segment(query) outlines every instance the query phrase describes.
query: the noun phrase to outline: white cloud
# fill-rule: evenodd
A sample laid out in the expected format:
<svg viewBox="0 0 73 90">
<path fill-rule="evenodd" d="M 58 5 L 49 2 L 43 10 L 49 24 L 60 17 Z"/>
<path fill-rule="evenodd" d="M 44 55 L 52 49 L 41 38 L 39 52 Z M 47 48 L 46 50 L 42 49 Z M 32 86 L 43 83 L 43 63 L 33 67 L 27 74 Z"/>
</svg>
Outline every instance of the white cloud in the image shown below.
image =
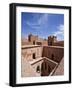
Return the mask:
<svg viewBox="0 0 73 90">
<path fill-rule="evenodd" d="M 61 35 L 64 35 L 64 25 L 60 24 L 62 25 L 60 25 L 56 28 L 59 30 L 54 33 L 55 36 L 63 34 Z"/>
<path fill-rule="evenodd" d="M 57 26 L 58 31 L 54 32 L 54 35 L 58 37 L 58 40 L 60 40 L 64 38 L 64 25 L 63 24 L 59 24 L 61 25 Z"/>
<path fill-rule="evenodd" d="M 38 20 L 38 24 L 43 25 L 41 24 L 45 24 L 46 21 L 47 23 L 48 18 L 48 14 L 45 14 L 41 16 Z"/>
<path fill-rule="evenodd" d="M 47 23 L 48 18 L 48 14 L 44 14 L 40 16 L 37 20 L 35 19 L 37 21 L 33 22 L 27 21 L 26 24 L 32 28 L 37 29 L 38 29 L 42 26 L 45 25 L 46 21 Z"/>
</svg>

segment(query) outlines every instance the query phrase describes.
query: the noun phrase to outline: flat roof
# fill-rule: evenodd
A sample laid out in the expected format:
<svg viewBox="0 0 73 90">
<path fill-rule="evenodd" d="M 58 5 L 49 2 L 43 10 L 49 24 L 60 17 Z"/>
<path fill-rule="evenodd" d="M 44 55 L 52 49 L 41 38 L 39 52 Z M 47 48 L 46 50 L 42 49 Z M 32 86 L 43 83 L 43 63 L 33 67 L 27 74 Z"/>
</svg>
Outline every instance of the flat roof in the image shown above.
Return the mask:
<svg viewBox="0 0 73 90">
<path fill-rule="evenodd" d="M 41 47 L 41 45 L 25 45 L 21 46 L 22 49 L 27 48 L 32 48 L 37 47 Z"/>
<path fill-rule="evenodd" d="M 43 47 L 48 47 L 59 48 L 65 48 L 61 46 L 45 46 Z"/>
<path fill-rule="evenodd" d="M 61 46 L 49 46 L 37 45 L 24 45 L 20 47 L 23 49 L 33 48 L 38 47 L 46 47 L 57 48 L 65 48 Z"/>
</svg>

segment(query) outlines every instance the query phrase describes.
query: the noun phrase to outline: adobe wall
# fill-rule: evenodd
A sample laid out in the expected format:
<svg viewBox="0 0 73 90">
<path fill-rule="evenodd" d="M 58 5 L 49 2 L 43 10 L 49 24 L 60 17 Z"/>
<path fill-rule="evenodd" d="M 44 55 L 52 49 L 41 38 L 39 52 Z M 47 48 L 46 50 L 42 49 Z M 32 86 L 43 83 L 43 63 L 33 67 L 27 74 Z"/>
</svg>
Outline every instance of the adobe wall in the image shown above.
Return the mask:
<svg viewBox="0 0 73 90">
<path fill-rule="evenodd" d="M 54 68 L 55 68 L 57 64 L 53 62 L 51 61 L 53 60 L 47 59 L 44 57 L 42 59 L 37 62 L 36 62 L 32 64 L 31 64 L 34 70 L 34 72 L 35 70 L 38 75 L 38 76 L 42 76 L 41 75 L 42 72 L 45 74 L 48 70 L 47 69 L 49 69 L 50 66 L 50 74 Z M 46 63 L 46 69 L 45 71 L 46 72 L 41 71 L 42 63 Z M 40 71 L 38 73 L 37 70 L 38 65 L 40 67 Z M 45 66 L 43 67 L 44 69 L 45 67 Z M 49 67 L 48 68 L 48 66 L 49 66 Z"/>
<path fill-rule="evenodd" d="M 23 42 L 21 43 L 23 47 L 23 45 L 33 45 L 33 43 L 31 42 Z"/>
<path fill-rule="evenodd" d="M 64 48 L 64 41 L 56 41 L 58 42 L 54 42 L 53 45 L 54 46 L 63 46 Z"/>
<path fill-rule="evenodd" d="M 57 37 L 55 36 L 49 36 L 48 39 L 48 45 L 53 45 L 54 42 L 57 42 Z"/>
<path fill-rule="evenodd" d="M 53 76 L 60 75 L 64 75 L 64 59 L 63 57 L 57 68 L 53 75 Z"/>
<path fill-rule="evenodd" d="M 35 59 L 40 58 L 38 57 L 42 57 L 42 47 L 40 46 L 37 47 L 33 46 L 34 47 L 23 48 L 21 51 L 22 54 L 24 58 L 25 59 L 29 61 L 33 60 L 33 53 L 35 53 Z"/>
<path fill-rule="evenodd" d="M 38 72 L 37 74 L 33 67 L 31 67 L 31 66 L 28 62 L 28 61 L 23 58 L 23 57 L 22 55 L 21 68 L 21 77 L 34 77 L 39 76 Z"/>
<path fill-rule="evenodd" d="M 44 46 L 48 46 L 48 41 L 47 40 L 43 40 L 42 45 Z"/>
<path fill-rule="evenodd" d="M 32 66 L 34 70 L 35 72 L 36 70 L 36 73 L 39 75 L 37 76 L 41 76 L 41 65 L 43 61 L 44 60 L 39 60 L 39 62 L 37 62 L 34 64 L 32 64 Z M 40 72 L 37 72 L 37 67 L 39 66 L 40 68 Z"/>
<path fill-rule="evenodd" d="M 43 52 L 42 56 L 45 57 L 52 59 L 57 62 L 59 63 L 62 58 L 64 55 L 64 47 L 52 46 L 44 46 L 43 48 Z M 52 56 L 53 56 L 53 57 L 52 58 Z"/>
<path fill-rule="evenodd" d="M 57 64 L 57 63 L 52 62 L 52 60 L 48 59 L 44 58 L 46 59 L 44 59 L 47 64 L 48 62 L 48 66 L 49 65 L 51 70 L 53 70 Z"/>
</svg>

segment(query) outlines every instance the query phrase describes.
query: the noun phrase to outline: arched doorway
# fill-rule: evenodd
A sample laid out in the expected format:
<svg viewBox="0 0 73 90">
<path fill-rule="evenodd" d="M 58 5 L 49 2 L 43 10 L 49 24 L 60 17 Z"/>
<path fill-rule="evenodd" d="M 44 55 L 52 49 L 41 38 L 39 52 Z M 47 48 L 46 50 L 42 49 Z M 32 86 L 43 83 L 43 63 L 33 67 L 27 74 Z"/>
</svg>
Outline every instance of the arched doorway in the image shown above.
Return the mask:
<svg viewBox="0 0 73 90">
<path fill-rule="evenodd" d="M 48 63 L 44 61 L 41 65 L 41 76 L 49 76 L 49 75 L 51 71 L 51 69 Z"/>
</svg>

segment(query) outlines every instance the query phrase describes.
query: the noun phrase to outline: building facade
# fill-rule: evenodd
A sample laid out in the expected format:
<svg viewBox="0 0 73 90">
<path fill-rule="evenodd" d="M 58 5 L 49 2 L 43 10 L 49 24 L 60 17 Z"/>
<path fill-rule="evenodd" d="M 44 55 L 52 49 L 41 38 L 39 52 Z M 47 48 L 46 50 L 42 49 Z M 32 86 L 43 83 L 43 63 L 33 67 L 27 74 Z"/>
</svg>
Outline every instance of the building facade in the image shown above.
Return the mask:
<svg viewBox="0 0 73 90">
<path fill-rule="evenodd" d="M 21 64 L 21 76 L 24 77 L 30 77 L 34 76 L 32 77 L 41 76 L 46 76 L 59 75 L 63 75 L 64 73 L 64 41 L 58 41 L 56 36 L 49 36 L 48 39 L 44 39 L 37 37 L 39 36 L 35 36 L 31 34 L 28 36 L 28 39 L 24 39 L 20 41 L 22 41 L 21 44 L 22 42 L 21 47 L 21 59 L 22 57 Z"/>
<path fill-rule="evenodd" d="M 49 36 L 48 39 L 44 39 L 40 38 L 37 36 L 30 34 L 28 37 L 28 39 L 22 39 L 21 42 L 22 45 L 36 45 L 49 46 L 63 46 L 64 48 L 64 41 L 58 41 L 56 36 Z"/>
<path fill-rule="evenodd" d="M 64 55 L 64 48 L 63 47 L 56 47 L 56 46 L 53 47 L 53 46 L 27 45 L 27 46 L 22 46 L 22 50 L 21 51 L 22 51 L 22 56 L 24 59 L 22 59 L 22 65 L 21 66 L 22 66 L 22 72 L 21 72 L 21 75 L 22 77 L 30 77 L 30 76 L 50 76 L 50 75 L 54 75 L 55 70 L 56 71 L 56 68 L 58 67 L 58 65 L 61 61 L 64 56 L 63 56 Z M 26 63 L 25 67 L 24 67 L 25 62 L 28 62 Z M 27 67 L 28 66 L 28 68 L 26 70 L 25 67 Z M 30 71 L 29 71 L 29 67 L 32 67 L 30 68 Z M 64 72 L 62 72 L 62 75 Z M 27 72 L 28 70 L 29 72 Z M 31 72 L 33 73 L 31 74 Z M 26 75 L 25 73 L 27 73 Z M 60 73 L 58 75 L 60 75 Z M 24 70 L 23 67 L 24 67 Z M 57 72 L 57 73 L 59 73 Z M 32 74 L 34 74 L 32 75 Z M 28 64 L 27 64 L 28 63 Z M 63 68 L 63 67 L 62 67 Z M 55 74 L 56 75 L 56 74 Z"/>
</svg>

